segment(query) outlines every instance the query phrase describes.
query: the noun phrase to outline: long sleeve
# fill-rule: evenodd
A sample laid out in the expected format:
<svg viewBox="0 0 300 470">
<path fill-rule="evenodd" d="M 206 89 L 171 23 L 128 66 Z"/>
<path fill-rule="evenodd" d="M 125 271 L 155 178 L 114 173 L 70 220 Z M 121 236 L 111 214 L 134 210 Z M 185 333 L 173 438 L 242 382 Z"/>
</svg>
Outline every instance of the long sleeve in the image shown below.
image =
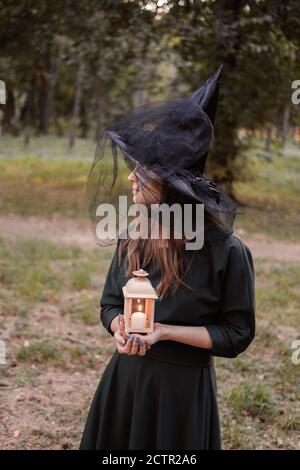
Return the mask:
<svg viewBox="0 0 300 470">
<path fill-rule="evenodd" d="M 215 356 L 231 358 L 235 357 L 247 348 L 254 338 L 255 334 L 255 278 L 253 261 L 251 253 L 248 247 L 240 240 L 236 237 L 237 242 L 230 247 L 227 267 L 225 273 L 222 286 L 222 293 L 220 313 L 220 319 L 217 324 L 205 325 L 210 335 L 212 340 L 212 347 L 211 352 Z"/>
<path fill-rule="evenodd" d="M 112 320 L 121 313 L 123 312 L 124 306 L 124 298 L 122 288 L 123 283 L 122 278 L 121 268 L 118 263 L 118 254 L 119 238 L 108 272 L 100 300 L 100 318 L 102 322 L 104 327 L 112 337 L 113 333 L 109 326 Z"/>
</svg>

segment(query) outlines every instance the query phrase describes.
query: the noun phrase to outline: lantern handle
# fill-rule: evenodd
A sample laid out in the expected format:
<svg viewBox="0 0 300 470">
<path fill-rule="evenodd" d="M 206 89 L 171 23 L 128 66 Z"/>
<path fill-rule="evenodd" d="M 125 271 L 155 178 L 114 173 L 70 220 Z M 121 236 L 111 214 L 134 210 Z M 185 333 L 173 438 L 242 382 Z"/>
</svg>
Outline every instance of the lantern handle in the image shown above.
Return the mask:
<svg viewBox="0 0 300 470">
<path fill-rule="evenodd" d="M 142 277 L 146 277 L 150 274 L 149 273 L 142 269 L 138 269 L 140 270 L 134 271 L 131 273 L 135 276 Z"/>
</svg>

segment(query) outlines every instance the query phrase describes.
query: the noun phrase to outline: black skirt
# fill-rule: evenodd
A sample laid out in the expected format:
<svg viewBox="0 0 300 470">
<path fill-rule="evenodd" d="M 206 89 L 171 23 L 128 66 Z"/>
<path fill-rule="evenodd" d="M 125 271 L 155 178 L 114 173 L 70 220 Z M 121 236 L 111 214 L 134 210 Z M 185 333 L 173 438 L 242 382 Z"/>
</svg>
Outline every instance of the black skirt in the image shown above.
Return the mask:
<svg viewBox="0 0 300 470">
<path fill-rule="evenodd" d="M 135 355 L 131 356 L 121 354 L 116 350 L 105 369 L 92 401 L 79 447 L 80 450 L 189 450 L 221 449 L 220 426 L 216 394 L 216 376 L 212 357 L 205 352 L 201 353 L 197 348 L 173 342 L 166 341 L 155 344 L 144 356 Z"/>
</svg>

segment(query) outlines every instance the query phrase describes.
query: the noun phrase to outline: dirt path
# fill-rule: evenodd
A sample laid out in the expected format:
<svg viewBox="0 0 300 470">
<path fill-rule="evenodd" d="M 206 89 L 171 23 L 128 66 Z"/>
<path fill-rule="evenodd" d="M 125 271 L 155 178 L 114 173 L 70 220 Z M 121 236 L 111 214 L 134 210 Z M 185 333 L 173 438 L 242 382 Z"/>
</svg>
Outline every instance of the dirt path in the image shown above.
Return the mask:
<svg viewBox="0 0 300 470">
<path fill-rule="evenodd" d="M 245 242 L 249 247 L 255 258 L 260 258 L 271 257 L 277 260 L 282 261 L 291 261 L 300 262 L 300 243 L 296 243 L 294 242 L 277 240 L 266 235 L 261 233 L 253 234 L 248 235 L 243 233 L 243 235 L 237 233 L 237 236 Z"/>
<path fill-rule="evenodd" d="M 0 236 L 9 237 L 39 238 L 46 239 L 55 243 L 67 245 L 78 245 L 84 249 L 93 249 L 95 246 L 95 242 L 88 222 L 64 217 L 57 215 L 50 219 L 37 216 L 33 216 L 25 217 L 12 214 L 5 216 L 0 216 Z"/>
<path fill-rule="evenodd" d="M 77 220 L 60 216 L 56 216 L 51 219 L 35 216 L 25 217 L 13 215 L 0 216 L 0 236 L 9 237 L 22 236 L 28 238 L 33 238 L 40 237 L 57 243 L 70 245 L 75 244 L 85 249 L 93 249 L 96 245 L 87 220 Z M 300 262 L 300 243 L 295 243 L 288 241 L 283 241 L 274 239 L 264 234 L 259 233 L 255 234 L 248 234 L 243 230 L 236 232 L 237 236 L 243 240 L 249 247 L 255 258 L 262 257 L 271 257 L 277 260 L 293 261 Z"/>
</svg>

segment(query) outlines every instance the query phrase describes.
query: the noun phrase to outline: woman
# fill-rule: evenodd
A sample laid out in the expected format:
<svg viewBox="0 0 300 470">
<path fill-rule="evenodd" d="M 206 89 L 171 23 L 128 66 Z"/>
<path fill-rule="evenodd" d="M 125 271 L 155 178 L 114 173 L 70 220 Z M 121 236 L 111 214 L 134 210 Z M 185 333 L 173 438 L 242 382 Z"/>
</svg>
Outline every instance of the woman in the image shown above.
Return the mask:
<svg viewBox="0 0 300 470">
<path fill-rule="evenodd" d="M 214 117 L 209 104 L 216 106 L 216 87 L 221 69 L 203 85 L 197 96 L 206 97 L 200 108 L 190 104 L 171 107 L 156 127 L 151 147 L 150 134 L 145 135 L 145 146 L 142 153 L 141 138 L 132 140 L 130 153 L 134 155 L 134 167 L 128 178 L 131 183 L 135 203 L 149 206 L 153 203 L 178 203 L 183 207 L 186 202 L 196 203 L 201 198 L 205 203 L 204 243 L 201 249 L 185 250 L 187 238 L 175 238 L 174 221 L 170 224 L 170 239 L 146 239 L 118 238 L 117 245 L 108 273 L 100 301 L 102 323 L 115 341 L 116 349 L 103 374 L 91 404 L 79 449 L 188 450 L 221 449 L 220 427 L 216 391 L 216 379 L 213 356 L 233 358 L 245 350 L 254 338 L 255 322 L 254 269 L 250 250 L 230 229 L 233 205 L 217 185 L 196 176 L 190 161 L 185 160 L 180 173 L 177 159 L 175 172 L 170 164 L 174 159 L 174 151 L 167 165 L 158 166 L 157 161 L 151 166 L 145 157 L 148 149 L 162 161 L 168 157 L 167 146 L 160 155 L 155 142 L 163 143 L 162 132 L 166 136 L 174 126 L 176 117 L 180 116 L 180 125 L 186 133 L 188 119 L 192 118 L 193 126 L 204 125 L 208 134 Z M 124 299 L 122 289 L 133 271 L 141 268 L 146 269 L 152 284 L 160 295 L 155 307 L 155 320 L 153 333 L 145 335 L 137 334 L 125 335 L 123 312 Z M 207 142 L 196 154 L 200 158 L 194 161 L 202 176 L 207 150 Z M 110 136 L 122 148 L 120 126 L 117 134 L 114 128 Z M 191 136 L 204 142 L 206 135 L 204 131 Z M 121 121 L 123 130 L 132 127 L 132 118 L 128 128 Z M 123 141 L 131 142 L 126 132 Z M 182 142 L 188 143 L 182 136 L 176 147 Z M 125 149 L 128 163 L 129 147 Z M 194 215 L 190 224 L 196 224 Z M 160 235 L 163 227 L 159 221 Z M 216 190 L 210 194 L 211 186 Z M 195 120 L 199 113 L 199 122 Z"/>
</svg>

